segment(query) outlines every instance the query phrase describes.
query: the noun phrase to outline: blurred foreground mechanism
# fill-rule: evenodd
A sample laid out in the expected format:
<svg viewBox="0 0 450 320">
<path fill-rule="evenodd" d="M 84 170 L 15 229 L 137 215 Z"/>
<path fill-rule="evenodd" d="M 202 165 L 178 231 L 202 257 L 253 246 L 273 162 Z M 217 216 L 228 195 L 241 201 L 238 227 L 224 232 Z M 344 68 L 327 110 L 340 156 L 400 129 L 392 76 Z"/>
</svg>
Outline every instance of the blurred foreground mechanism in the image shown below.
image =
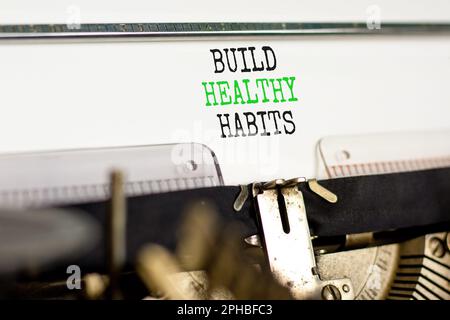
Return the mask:
<svg viewBox="0 0 450 320">
<path fill-rule="evenodd" d="M 184 227 L 176 255 L 172 255 L 165 249 L 156 245 L 151 245 L 142 250 L 138 258 L 138 271 L 145 283 L 153 294 L 158 294 L 170 299 L 291 299 L 290 291 L 278 283 L 267 269 L 261 268 L 251 262 L 251 258 L 243 249 L 231 226 L 222 231 L 216 221 L 213 209 L 205 203 L 199 203 L 192 208 Z"/>
<path fill-rule="evenodd" d="M 239 224 L 222 221 L 218 214 L 218 208 L 208 201 L 194 201 L 186 209 L 186 217 L 177 233 L 178 240 L 175 252 L 151 242 L 140 249 L 130 265 L 127 238 L 128 181 L 124 170 L 114 170 L 109 176 L 109 199 L 103 226 L 105 238 L 104 269 L 94 273 L 82 274 L 82 278 L 75 282 L 82 290 L 70 290 L 65 279 L 34 278 L 49 265 L 79 250 L 85 251 L 95 243 L 96 225 L 93 221 L 80 219 L 83 215 L 66 217 L 67 211 L 42 212 L 39 216 L 33 211 L 22 213 L 27 223 L 16 224 L 22 214 L 18 210 L 12 215 L 0 215 L 0 219 L 16 222 L 9 230 L 7 223 L 3 223 L 0 234 L 6 244 L 15 236 L 21 240 L 32 239 L 22 245 L 23 251 L 14 249 L 9 245 L 0 246 L 2 284 L 0 294 L 17 298 L 120 299 L 317 299 L 328 300 L 363 299 L 435 299 L 450 300 L 450 253 L 448 232 L 410 232 L 406 234 L 393 230 L 344 235 L 332 240 L 311 234 L 303 195 L 310 191 L 315 201 L 332 206 L 339 202 L 340 190 L 328 190 L 319 181 L 300 178 L 288 180 L 282 179 L 240 187 L 234 203 L 226 203 L 233 208 L 238 221 L 251 200 L 258 224 L 258 233 L 242 239 Z M 26 271 L 29 278 L 21 278 L 18 271 Z M 33 246 L 44 250 L 45 254 L 32 250 Z M 47 233 L 38 231 L 49 228 L 55 232 Z M 299 188 L 300 184 L 308 190 Z M 22 246 L 18 240 L 15 245 Z"/>
<path fill-rule="evenodd" d="M 225 224 L 217 218 L 215 207 L 206 201 L 194 202 L 187 210 L 186 218 L 179 233 L 179 240 L 175 253 L 157 244 L 149 244 L 141 249 L 136 259 L 134 270 L 125 270 L 127 205 L 123 190 L 124 180 L 123 171 L 114 171 L 111 175 L 111 197 L 105 232 L 107 236 L 105 264 L 108 274 L 90 273 L 85 275 L 81 281 L 82 290 L 68 292 L 65 281 L 54 282 L 26 282 L 18 285 L 14 297 L 31 298 L 125 299 L 129 298 L 148 299 L 309 299 L 334 300 L 357 299 L 450 299 L 449 277 L 450 269 L 449 233 L 443 232 L 430 234 L 399 243 L 377 246 L 370 246 L 374 241 L 374 234 L 358 234 L 345 236 L 344 250 L 333 247 L 316 245 L 317 237 L 310 235 L 304 199 L 297 185 L 305 179 L 279 180 L 252 185 L 253 194 L 239 195 L 236 199 L 253 196 L 261 233 L 242 240 L 239 236 L 239 224 Z M 308 184 L 321 201 L 335 203 L 339 198 L 332 192 L 314 181 Z"/>
</svg>

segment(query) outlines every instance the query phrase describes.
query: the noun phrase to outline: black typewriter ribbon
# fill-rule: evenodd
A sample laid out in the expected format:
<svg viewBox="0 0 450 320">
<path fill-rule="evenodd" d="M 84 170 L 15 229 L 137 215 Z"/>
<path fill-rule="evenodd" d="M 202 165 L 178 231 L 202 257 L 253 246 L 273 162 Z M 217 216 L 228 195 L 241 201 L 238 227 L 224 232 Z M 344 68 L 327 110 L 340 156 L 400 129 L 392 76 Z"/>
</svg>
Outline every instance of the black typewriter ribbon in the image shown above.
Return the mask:
<svg viewBox="0 0 450 320">
<path fill-rule="evenodd" d="M 342 178 L 319 181 L 321 185 L 337 194 L 339 201 L 334 204 L 325 201 L 310 190 L 306 183 L 300 183 L 299 188 L 303 193 L 309 224 L 313 235 L 321 236 L 338 236 L 348 234 L 427 226 L 450 222 L 450 168 L 442 168 L 419 171 Z M 189 205 L 199 201 L 206 201 L 216 208 L 217 213 L 224 222 L 231 221 L 240 222 L 242 239 L 258 232 L 253 201 L 250 195 L 243 207 L 238 213 L 233 208 L 233 204 L 240 191 L 240 186 L 220 186 L 132 197 L 127 198 L 127 263 L 132 264 L 138 251 L 146 243 L 156 243 L 174 250 L 177 242 L 179 226 L 183 223 Z M 101 224 L 105 226 L 108 207 L 108 201 L 72 205 L 69 207 L 84 210 Z M 105 238 L 104 235 L 95 250 L 77 262 L 89 269 L 103 265 L 105 254 Z"/>
</svg>

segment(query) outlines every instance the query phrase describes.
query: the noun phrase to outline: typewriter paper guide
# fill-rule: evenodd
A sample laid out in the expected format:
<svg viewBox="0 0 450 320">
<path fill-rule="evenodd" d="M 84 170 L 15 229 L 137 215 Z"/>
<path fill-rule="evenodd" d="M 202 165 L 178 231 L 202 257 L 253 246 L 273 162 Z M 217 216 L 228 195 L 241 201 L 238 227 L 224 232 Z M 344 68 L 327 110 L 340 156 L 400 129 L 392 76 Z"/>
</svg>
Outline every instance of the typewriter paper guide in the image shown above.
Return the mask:
<svg viewBox="0 0 450 320">
<path fill-rule="evenodd" d="M 196 142 L 206 145 L 215 152 L 226 184 L 247 183 L 275 178 L 316 175 L 315 146 L 324 136 L 353 135 L 384 132 L 424 132 L 450 129 L 450 38 L 443 36 L 393 36 L 381 37 L 359 36 L 310 36 L 293 38 L 254 38 L 220 41 L 156 41 L 71 43 L 67 42 L 12 42 L 0 44 L 0 79 L 2 114 L 0 118 L 1 153 L 30 151 Z M 254 68 L 249 48 L 253 46 L 257 69 L 262 63 L 267 67 L 262 71 L 241 72 L 243 65 L 240 54 L 236 51 L 238 71 L 231 73 L 225 61 L 225 71 L 217 73 L 212 50 L 247 48 L 245 54 L 248 69 Z M 251 112 L 255 118 L 258 134 L 250 136 L 255 127 L 247 123 L 245 113 Z M 206 90 L 213 85 L 218 106 L 211 100 L 209 105 Z M 221 121 L 225 121 L 225 113 L 229 116 L 230 132 L 226 127 L 223 139 Z M 274 86 L 283 85 L 284 103 L 279 93 L 274 93 Z M 267 102 L 263 102 L 262 85 L 267 89 Z M 265 70 L 273 64 L 272 51 L 276 60 L 275 70 Z M 264 117 L 267 135 L 260 135 L 266 131 L 260 117 Z M 278 121 L 278 130 L 273 120 L 275 116 Z M 220 96 L 220 90 L 225 90 L 226 94 Z M 236 130 L 240 124 L 243 131 Z"/>
</svg>

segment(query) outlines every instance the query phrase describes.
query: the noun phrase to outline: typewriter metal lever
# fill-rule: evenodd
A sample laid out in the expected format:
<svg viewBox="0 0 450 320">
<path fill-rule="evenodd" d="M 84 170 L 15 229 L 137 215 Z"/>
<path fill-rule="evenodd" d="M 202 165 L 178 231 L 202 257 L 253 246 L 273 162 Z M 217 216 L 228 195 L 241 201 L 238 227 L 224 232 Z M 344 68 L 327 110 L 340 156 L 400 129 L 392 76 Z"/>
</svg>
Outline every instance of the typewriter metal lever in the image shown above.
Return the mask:
<svg viewBox="0 0 450 320">
<path fill-rule="evenodd" d="M 323 281 L 317 273 L 316 261 L 310 235 L 305 206 L 302 193 L 297 186 L 298 182 L 293 184 L 290 180 L 276 180 L 272 183 L 255 185 L 253 189 L 258 191 L 254 193 L 259 215 L 259 221 L 262 231 L 263 246 L 271 271 L 281 284 L 289 288 L 295 299 L 310 299 L 341 300 L 354 299 L 353 285 L 349 279 L 339 279 Z"/>
</svg>

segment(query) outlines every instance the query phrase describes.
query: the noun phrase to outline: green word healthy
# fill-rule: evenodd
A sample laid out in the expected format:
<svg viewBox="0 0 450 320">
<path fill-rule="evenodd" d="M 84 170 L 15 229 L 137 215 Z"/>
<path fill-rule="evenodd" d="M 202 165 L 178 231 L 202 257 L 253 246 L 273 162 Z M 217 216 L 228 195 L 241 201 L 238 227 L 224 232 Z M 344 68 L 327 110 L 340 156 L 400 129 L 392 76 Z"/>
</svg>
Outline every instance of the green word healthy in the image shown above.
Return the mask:
<svg viewBox="0 0 450 320">
<path fill-rule="evenodd" d="M 254 80 L 246 79 L 230 81 L 202 82 L 206 99 L 206 106 L 222 106 L 234 104 L 236 105 L 241 104 L 274 103 L 294 102 L 298 100 L 294 92 L 294 87 L 295 77 L 284 77 L 280 78 L 259 78 Z"/>
</svg>

